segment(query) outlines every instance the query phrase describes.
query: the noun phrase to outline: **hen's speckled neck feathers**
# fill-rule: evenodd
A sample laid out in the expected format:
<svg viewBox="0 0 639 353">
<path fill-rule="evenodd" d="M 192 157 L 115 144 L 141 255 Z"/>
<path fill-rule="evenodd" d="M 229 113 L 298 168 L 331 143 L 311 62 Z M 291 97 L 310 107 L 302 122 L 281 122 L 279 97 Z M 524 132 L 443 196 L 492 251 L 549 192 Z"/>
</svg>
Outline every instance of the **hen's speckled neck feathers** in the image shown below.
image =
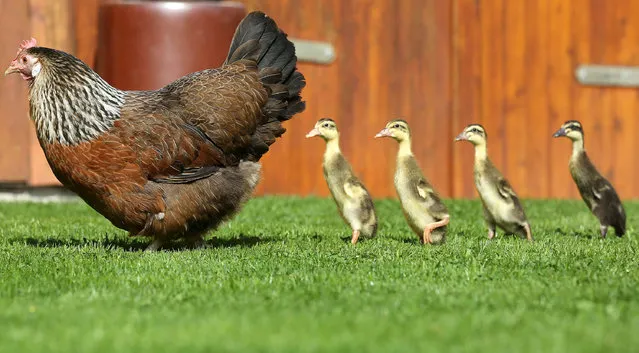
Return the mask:
<svg viewBox="0 0 639 353">
<path fill-rule="evenodd" d="M 42 71 L 30 84 L 30 89 L 29 93 L 31 116 L 35 123 L 38 137 L 42 142 L 53 143 L 60 143 L 64 145 L 74 145 L 93 139 L 110 129 L 115 121 L 120 115 L 121 108 L 124 103 L 125 93 L 111 86 L 80 60 L 66 53 L 53 49 L 40 47 L 28 48 L 27 53 L 38 58 L 42 65 Z"/>
</svg>

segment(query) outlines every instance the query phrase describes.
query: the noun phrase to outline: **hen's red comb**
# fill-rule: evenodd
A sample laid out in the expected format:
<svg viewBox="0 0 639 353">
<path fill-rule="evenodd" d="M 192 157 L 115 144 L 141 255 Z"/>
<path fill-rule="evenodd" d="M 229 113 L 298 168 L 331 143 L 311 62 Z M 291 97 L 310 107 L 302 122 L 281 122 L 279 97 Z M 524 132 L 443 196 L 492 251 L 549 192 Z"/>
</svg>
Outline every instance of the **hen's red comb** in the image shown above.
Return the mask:
<svg viewBox="0 0 639 353">
<path fill-rule="evenodd" d="M 20 49 L 27 49 L 33 47 L 35 47 L 37 44 L 36 39 L 32 37 L 28 40 L 23 40 L 20 46 Z"/>
<path fill-rule="evenodd" d="M 17 53 L 18 54 L 23 50 L 34 47 L 38 46 L 37 45 L 36 39 L 32 37 L 28 40 L 25 40 L 21 43 Z"/>
</svg>

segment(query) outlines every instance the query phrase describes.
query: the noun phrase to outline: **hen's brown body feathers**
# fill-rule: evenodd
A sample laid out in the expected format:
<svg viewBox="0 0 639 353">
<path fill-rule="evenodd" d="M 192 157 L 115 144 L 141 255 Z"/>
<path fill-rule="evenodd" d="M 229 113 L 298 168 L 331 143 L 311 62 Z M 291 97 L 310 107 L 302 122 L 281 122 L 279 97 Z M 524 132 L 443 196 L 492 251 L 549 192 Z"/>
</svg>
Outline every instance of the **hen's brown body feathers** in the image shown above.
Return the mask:
<svg viewBox="0 0 639 353">
<path fill-rule="evenodd" d="M 190 74 L 156 91 L 124 92 L 118 118 L 106 122 L 110 127 L 93 138 L 67 143 L 56 138 L 56 125 L 43 123 L 38 134 L 43 149 L 53 171 L 58 179 L 116 226 L 136 235 L 152 236 L 157 240 L 185 237 L 199 237 L 235 213 L 250 196 L 259 178 L 259 159 L 285 130 L 280 123 L 305 109 L 299 94 L 304 85 L 304 77 L 295 69 L 296 61 L 293 45 L 271 20 L 262 13 L 255 12 L 248 15 L 239 26 L 231 46 L 228 59 L 222 67 Z M 42 107 L 34 106 L 45 92 L 36 78 L 31 88 L 32 115 L 38 127 L 38 119 L 48 119 Z M 62 56 L 69 55 L 55 51 L 51 56 Z M 52 50 L 35 47 L 34 52 Z"/>
</svg>

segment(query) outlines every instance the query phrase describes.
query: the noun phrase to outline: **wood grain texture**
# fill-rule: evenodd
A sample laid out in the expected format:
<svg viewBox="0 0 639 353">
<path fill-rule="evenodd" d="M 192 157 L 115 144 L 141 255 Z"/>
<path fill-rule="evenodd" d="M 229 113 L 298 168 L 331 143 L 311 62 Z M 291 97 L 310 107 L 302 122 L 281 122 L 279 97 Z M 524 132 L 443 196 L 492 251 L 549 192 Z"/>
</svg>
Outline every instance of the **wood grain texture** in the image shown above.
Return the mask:
<svg viewBox="0 0 639 353">
<path fill-rule="evenodd" d="M 325 144 L 320 140 L 305 140 L 304 135 L 320 117 L 331 117 L 337 122 L 341 135 L 341 147 L 356 173 L 376 197 L 395 197 L 393 178 L 397 145 L 391 140 L 377 140 L 372 137 L 390 120 L 401 117 L 408 121 L 414 133 L 413 149 L 426 176 L 443 195 L 450 196 L 452 189 L 452 142 L 450 86 L 451 7 L 449 3 L 434 0 L 393 2 L 385 0 L 339 1 L 309 0 L 301 6 L 285 0 L 272 1 L 246 0 L 247 10 L 260 9 L 276 19 L 291 37 L 328 41 L 335 46 L 337 54 L 336 62 L 328 66 L 305 64 L 298 65 L 309 82 L 302 95 L 308 103 L 307 110 L 286 125 L 288 131 L 264 159 L 263 180 L 258 189 L 258 193 L 311 194 L 326 196 L 328 192 L 321 170 L 321 159 Z"/>
<path fill-rule="evenodd" d="M 29 175 L 29 134 L 31 127 L 28 116 L 27 87 L 19 77 L 1 77 L 0 82 L 0 121 L 2 121 L 2 129 L 0 129 L 0 183 L 22 183 L 27 182 Z M 0 64 L 2 73 L 8 66 L 15 57 L 18 46 L 29 34 L 28 7 L 23 1 L 0 1 L 0 23 L 2 23 L 2 31 L 0 31 Z"/>
<path fill-rule="evenodd" d="M 610 2 L 595 0 L 483 0 L 419 1 L 363 0 L 359 1 L 311 0 L 301 3 L 291 0 L 241 0 L 249 10 L 259 9 L 271 15 L 291 37 L 329 41 L 336 47 L 337 59 L 332 65 L 299 64 L 309 82 L 302 95 L 308 103 L 307 111 L 284 125 L 288 130 L 264 158 L 263 179 L 256 194 L 313 194 L 327 196 L 328 191 L 320 169 L 324 143 L 320 140 L 303 138 L 318 118 L 327 117 L 335 118 L 341 131 L 342 149 L 358 175 L 376 197 L 395 197 L 392 179 L 396 147 L 392 141 L 376 140 L 372 137 L 390 119 L 401 117 L 407 119 L 413 129 L 415 153 L 424 173 L 444 197 L 476 197 L 472 175 L 472 149 L 469 145 L 453 144 L 452 139 L 469 122 L 484 124 L 489 136 L 489 154 L 494 163 L 507 177 L 521 198 L 578 198 L 578 192 L 568 172 L 570 142 L 551 138 L 552 134 L 565 120 L 578 119 L 584 124 L 587 151 L 597 167 L 617 188 L 622 199 L 639 197 L 637 159 L 634 152 L 639 146 L 636 137 L 639 92 L 635 89 L 581 86 L 574 78 L 574 69 L 581 64 L 639 65 L 639 50 L 635 45 L 639 35 L 639 3 L 633 0 Z M 37 11 L 20 8 L 25 14 L 33 13 L 27 26 L 42 33 L 42 40 L 52 40 L 91 64 L 94 56 L 98 6 L 103 0 L 28 0 Z M 20 160 L 0 158 L 0 180 L 20 180 Z M 12 79 L 9 94 L 3 81 L 0 102 L 13 101 L 22 88 Z M 12 137 L 32 133 L 30 124 L 14 123 Z M 2 48 L 13 48 L 16 40 L 6 33 L 0 35 Z M 20 0 L 6 0 L 1 6 L 27 6 Z M 3 103 L 2 119 L 6 109 L 26 111 L 26 106 L 8 107 Z M 19 12 L 14 11 L 13 28 L 20 28 Z M 37 174 L 46 173 L 48 167 L 41 159 L 31 165 L 44 165 Z M 17 166 L 10 172 L 2 169 L 4 164 Z M 10 144 L 19 150 L 20 142 Z M 64 8 L 73 10 L 63 15 Z"/>
<path fill-rule="evenodd" d="M 30 12 L 30 21 L 31 35 L 38 40 L 38 45 L 56 48 L 65 51 L 73 53 L 75 50 L 74 35 L 72 27 L 72 5 L 70 0 L 29 0 Z M 29 130 L 30 152 L 30 169 L 29 184 L 34 186 L 53 185 L 59 184 L 57 180 L 51 171 L 45 156 L 35 134 L 35 131 L 31 125 Z"/>
<path fill-rule="evenodd" d="M 580 120 L 584 126 L 588 153 L 600 172 L 614 184 L 623 200 L 639 196 L 635 151 L 637 144 L 635 136 L 637 110 L 637 89 L 583 86 L 574 79 L 574 71 L 579 64 L 639 65 L 639 49 L 635 46 L 639 29 L 639 14 L 637 2 L 626 0 L 613 3 L 595 0 L 485 1 L 455 0 L 453 15 L 454 66 L 452 76 L 454 110 L 453 125 L 457 129 L 468 122 L 467 116 L 479 111 L 474 120 L 484 125 L 488 132 L 490 157 L 506 176 L 522 198 L 579 198 L 578 192 L 569 174 L 567 165 L 571 150 L 569 141 L 551 138 L 552 133 L 565 121 L 572 119 Z M 472 182 L 472 174 L 464 170 L 472 152 L 465 148 L 457 148 L 454 153 L 454 197 L 473 197 L 466 186 Z M 481 62 L 480 88 L 464 87 L 474 75 L 476 62 Z"/>
</svg>

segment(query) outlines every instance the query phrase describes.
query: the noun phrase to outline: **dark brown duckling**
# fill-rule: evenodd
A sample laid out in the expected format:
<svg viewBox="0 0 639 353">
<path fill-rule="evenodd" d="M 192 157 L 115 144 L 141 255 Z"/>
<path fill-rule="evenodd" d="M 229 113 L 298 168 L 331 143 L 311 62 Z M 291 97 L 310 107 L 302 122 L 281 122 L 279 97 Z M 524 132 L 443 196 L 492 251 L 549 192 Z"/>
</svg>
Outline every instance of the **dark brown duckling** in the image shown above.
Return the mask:
<svg viewBox="0 0 639 353">
<path fill-rule="evenodd" d="M 573 179 L 576 184 L 582 198 L 590 210 L 598 219 L 600 223 L 600 231 L 602 238 L 606 237 L 609 226 L 613 227 L 617 236 L 622 237 L 626 230 L 626 216 L 624 208 L 617 193 L 611 183 L 600 174 L 589 158 L 584 147 L 584 133 L 581 123 L 575 120 L 570 120 L 565 122 L 552 137 L 568 137 L 572 142 L 572 154 L 569 163 L 569 169 Z"/>
<path fill-rule="evenodd" d="M 476 187 L 483 205 L 484 217 L 488 227 L 488 238 L 493 240 L 497 225 L 508 234 L 518 234 L 526 237 L 529 241 L 533 241 L 531 229 L 523 208 L 515 192 L 509 183 L 489 159 L 487 155 L 487 135 L 484 128 L 478 124 L 470 124 L 455 139 L 455 141 L 467 141 L 474 145 L 475 152 L 474 175 Z"/>
</svg>

